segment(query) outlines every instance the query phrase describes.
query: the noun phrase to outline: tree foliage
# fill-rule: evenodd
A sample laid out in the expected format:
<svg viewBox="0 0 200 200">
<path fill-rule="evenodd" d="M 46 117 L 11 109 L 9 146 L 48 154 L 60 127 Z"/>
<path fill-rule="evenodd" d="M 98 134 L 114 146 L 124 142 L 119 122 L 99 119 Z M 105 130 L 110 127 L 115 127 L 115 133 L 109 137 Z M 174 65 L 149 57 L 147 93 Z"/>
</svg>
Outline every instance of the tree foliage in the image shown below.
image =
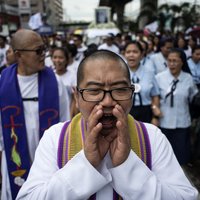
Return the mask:
<svg viewBox="0 0 200 200">
<path fill-rule="evenodd" d="M 161 5 L 158 9 L 158 0 L 141 0 L 141 6 L 140 13 L 138 17 L 136 22 L 134 22 L 134 24 L 138 24 L 138 28 L 142 28 L 147 24 L 152 22 L 153 21 L 157 20 L 159 21 L 159 25 L 160 31 L 168 30 L 172 31 L 179 30 L 183 29 L 184 30 L 191 26 L 195 24 L 198 19 L 200 19 L 200 5 L 196 5 L 192 3 L 185 2 L 181 4 L 178 5 L 174 3 L 175 4 L 166 4 L 168 3 Z M 125 5 L 133 0 L 100 0 L 99 2 L 99 6 L 107 6 L 111 8 L 111 20 L 115 12 L 117 15 L 117 26 L 122 30 L 123 30 L 124 18 L 124 13 Z"/>
<path fill-rule="evenodd" d="M 200 5 L 196 5 L 191 3 L 183 3 L 179 5 L 173 4 L 172 5 L 164 4 L 163 5 L 159 7 L 158 12 L 159 20 L 161 29 L 164 30 L 167 28 L 171 30 L 169 31 L 183 31 L 190 27 L 191 27 L 196 24 L 196 23 L 200 17 Z M 169 27 L 166 27 L 166 24 L 169 20 L 170 17 L 171 23 L 169 23 Z"/>
</svg>

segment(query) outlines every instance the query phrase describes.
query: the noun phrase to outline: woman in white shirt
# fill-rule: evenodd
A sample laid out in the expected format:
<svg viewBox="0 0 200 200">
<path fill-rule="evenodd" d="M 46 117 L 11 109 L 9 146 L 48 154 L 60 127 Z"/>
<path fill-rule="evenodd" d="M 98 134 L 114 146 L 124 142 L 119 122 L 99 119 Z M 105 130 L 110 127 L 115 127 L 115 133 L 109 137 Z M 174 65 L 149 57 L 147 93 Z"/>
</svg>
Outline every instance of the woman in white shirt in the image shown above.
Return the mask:
<svg viewBox="0 0 200 200">
<path fill-rule="evenodd" d="M 190 132 L 191 118 L 189 110 L 189 104 L 197 92 L 197 88 L 193 81 L 192 76 L 188 73 L 187 73 L 182 70 L 187 68 L 187 63 L 186 56 L 183 50 L 177 48 L 173 48 L 169 54 L 167 60 L 168 68 L 166 71 L 159 73 L 156 77 L 159 86 L 160 92 L 160 108 L 163 115 L 160 119 L 160 126 L 163 132 L 167 137 L 171 144 L 178 160 L 181 165 L 185 164 L 189 161 L 190 157 Z"/>
<path fill-rule="evenodd" d="M 69 53 L 67 49 L 62 47 L 57 47 L 53 49 L 52 54 L 52 60 L 55 67 L 55 73 L 58 79 L 60 79 L 64 85 L 70 97 L 70 104 L 71 106 L 73 103 L 73 95 L 74 87 L 76 87 L 76 72 L 72 70 L 68 70 L 69 57 Z M 72 118 L 72 107 L 70 106 L 70 114 Z"/>
<path fill-rule="evenodd" d="M 143 49 L 140 43 L 136 41 L 132 41 L 132 42 L 127 43 L 124 49 L 124 56 L 127 61 L 130 71 L 132 83 L 134 83 L 136 88 L 136 92 L 134 93 L 133 100 L 133 105 L 131 109 L 130 113 L 135 119 L 140 121 L 152 123 L 156 125 L 158 125 L 158 118 L 161 114 L 159 108 L 159 90 L 158 85 L 156 81 L 155 76 L 153 72 L 150 68 L 152 67 L 150 66 L 146 67 L 148 66 L 142 64 L 143 53 Z"/>
</svg>

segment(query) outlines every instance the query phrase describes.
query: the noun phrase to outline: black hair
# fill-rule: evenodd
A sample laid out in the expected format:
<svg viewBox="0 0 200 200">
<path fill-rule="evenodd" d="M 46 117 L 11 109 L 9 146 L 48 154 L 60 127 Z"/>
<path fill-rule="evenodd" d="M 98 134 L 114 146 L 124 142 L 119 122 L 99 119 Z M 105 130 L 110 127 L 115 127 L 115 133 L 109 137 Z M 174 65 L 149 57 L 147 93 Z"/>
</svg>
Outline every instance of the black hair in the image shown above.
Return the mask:
<svg viewBox="0 0 200 200">
<path fill-rule="evenodd" d="M 54 53 L 56 50 L 59 50 L 63 52 L 64 53 L 64 57 L 65 55 L 67 62 L 69 59 L 69 53 L 67 49 L 63 47 L 56 47 L 52 49 L 52 57 Z"/>
<path fill-rule="evenodd" d="M 77 52 L 77 48 L 75 44 L 67 44 L 67 46 L 66 46 L 69 52 L 70 54 L 71 52 L 71 56 L 74 58 L 77 54 L 78 50 Z"/>
<path fill-rule="evenodd" d="M 0 35 L 0 39 L 1 37 L 5 43 L 7 41 L 6 36 Z"/>
<path fill-rule="evenodd" d="M 183 71 L 191 74 L 191 72 L 189 66 L 188 67 L 187 57 L 185 53 L 182 49 L 178 48 L 173 48 L 171 49 L 169 55 L 171 53 L 175 53 L 179 54 L 180 57 L 183 63 L 182 70 Z"/>
<path fill-rule="evenodd" d="M 180 48 L 178 45 L 179 40 L 182 39 L 185 43 L 184 47 L 182 48 L 185 50 L 189 49 L 188 48 L 188 43 L 186 39 L 182 36 L 178 37 L 174 40 L 174 47 L 179 48 Z"/>
<path fill-rule="evenodd" d="M 130 72 L 127 63 L 117 54 L 111 51 L 105 50 L 98 50 L 94 52 L 90 54 L 90 55 L 86 57 L 80 62 L 77 73 L 77 86 L 79 87 L 80 84 L 84 78 L 84 67 L 88 61 L 99 59 L 108 59 L 117 61 L 123 65 L 121 66 L 124 66 L 127 73 L 127 77 L 130 82 Z"/>
<path fill-rule="evenodd" d="M 171 37 L 164 37 L 160 39 L 158 46 L 158 51 L 157 49 L 158 52 L 162 50 L 160 49 L 165 46 L 167 42 L 168 43 L 174 43 L 174 39 Z"/>
<path fill-rule="evenodd" d="M 132 39 L 133 38 L 129 35 L 125 35 L 125 39 L 124 37 L 125 41 L 131 41 Z"/>
<path fill-rule="evenodd" d="M 90 43 L 92 44 L 88 45 L 88 47 L 84 52 L 84 56 L 86 57 L 90 55 L 96 51 L 98 50 L 98 46 L 94 43 Z"/>
<path fill-rule="evenodd" d="M 140 42 L 136 41 L 131 41 L 129 42 L 124 46 L 124 50 L 126 50 L 128 46 L 132 44 L 137 46 L 138 48 L 141 52 L 142 54 L 144 50 Z"/>
<path fill-rule="evenodd" d="M 79 34 L 74 34 L 72 35 L 78 39 L 78 40 L 83 41 L 83 36 Z"/>
<path fill-rule="evenodd" d="M 200 49 L 200 45 L 195 45 L 192 49 L 192 55 L 195 51 L 196 50 Z"/>
</svg>

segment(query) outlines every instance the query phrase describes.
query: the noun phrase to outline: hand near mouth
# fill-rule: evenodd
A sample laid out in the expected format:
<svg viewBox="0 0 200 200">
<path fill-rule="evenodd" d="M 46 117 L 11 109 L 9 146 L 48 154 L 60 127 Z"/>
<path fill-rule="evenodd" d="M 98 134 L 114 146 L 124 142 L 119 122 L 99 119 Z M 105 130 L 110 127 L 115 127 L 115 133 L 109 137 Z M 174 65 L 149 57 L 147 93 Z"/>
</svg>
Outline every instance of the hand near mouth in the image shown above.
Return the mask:
<svg viewBox="0 0 200 200">
<path fill-rule="evenodd" d="M 88 160 L 94 167 L 98 167 L 101 161 L 102 161 L 109 149 L 110 144 L 109 143 L 101 133 L 103 126 L 101 122 L 99 122 L 100 119 L 103 115 L 103 107 L 100 105 L 96 105 L 98 106 L 95 106 L 90 115 L 88 119 L 87 129 L 87 133 L 84 145 L 84 151 L 85 155 Z"/>
<path fill-rule="evenodd" d="M 117 105 L 112 109 L 112 114 L 104 113 L 102 105 L 95 106 L 88 119 L 87 130 L 87 135 L 85 141 L 84 147 L 84 151 L 85 155 L 88 160 L 94 167 L 98 167 L 108 151 L 110 151 L 112 162 L 114 167 L 119 165 L 123 163 L 127 158 L 129 154 L 130 150 L 130 141 L 128 131 L 127 115 L 124 112 L 121 106 Z M 112 118 L 114 122 L 110 122 L 111 119 L 106 120 L 106 118 Z M 115 123 L 114 126 L 110 127 L 111 123 Z"/>
<path fill-rule="evenodd" d="M 117 132 L 116 137 L 112 142 L 110 145 L 110 154 L 113 166 L 115 167 L 121 164 L 127 159 L 131 149 L 129 132 L 128 125 L 128 117 L 124 112 L 121 106 L 117 104 L 113 110 L 113 115 L 117 118 L 116 127 Z"/>
</svg>

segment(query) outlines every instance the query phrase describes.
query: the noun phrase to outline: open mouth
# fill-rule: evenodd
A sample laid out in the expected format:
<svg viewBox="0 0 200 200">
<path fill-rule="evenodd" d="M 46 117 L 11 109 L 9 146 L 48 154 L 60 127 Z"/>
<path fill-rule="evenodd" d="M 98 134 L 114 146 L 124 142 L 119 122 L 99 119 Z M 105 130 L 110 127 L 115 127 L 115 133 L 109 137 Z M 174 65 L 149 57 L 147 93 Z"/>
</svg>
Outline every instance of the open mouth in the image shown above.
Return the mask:
<svg viewBox="0 0 200 200">
<path fill-rule="evenodd" d="M 135 63 L 135 60 L 133 59 L 129 59 L 130 64 L 131 63 Z"/>
<path fill-rule="evenodd" d="M 104 113 L 103 115 L 99 120 L 100 124 L 101 122 L 104 129 L 108 129 L 112 128 L 116 126 L 117 118 L 111 114 L 108 114 Z"/>
</svg>

